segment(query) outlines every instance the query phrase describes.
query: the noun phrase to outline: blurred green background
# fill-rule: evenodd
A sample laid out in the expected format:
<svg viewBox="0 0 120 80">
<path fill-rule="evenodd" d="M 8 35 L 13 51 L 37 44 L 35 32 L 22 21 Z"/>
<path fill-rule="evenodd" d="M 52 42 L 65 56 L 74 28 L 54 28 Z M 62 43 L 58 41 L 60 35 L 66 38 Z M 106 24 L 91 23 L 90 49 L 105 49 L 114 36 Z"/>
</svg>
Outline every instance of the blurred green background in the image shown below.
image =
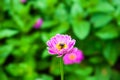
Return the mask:
<svg viewBox="0 0 120 80">
<path fill-rule="evenodd" d="M 47 51 L 46 40 L 47 42 L 50 38 L 58 33 L 63 34 L 69 34 L 72 38 L 76 39 L 76 44 L 75 46 L 82 50 L 85 56 L 84 60 L 81 64 L 65 65 L 64 64 L 65 80 L 120 80 L 120 0 L 27 0 L 23 3 L 22 0 L 0 0 L 0 80 L 60 80 L 59 59 L 55 56 L 51 56 Z M 38 19 L 42 19 L 43 23 L 39 25 L 37 29 L 34 26 Z"/>
</svg>

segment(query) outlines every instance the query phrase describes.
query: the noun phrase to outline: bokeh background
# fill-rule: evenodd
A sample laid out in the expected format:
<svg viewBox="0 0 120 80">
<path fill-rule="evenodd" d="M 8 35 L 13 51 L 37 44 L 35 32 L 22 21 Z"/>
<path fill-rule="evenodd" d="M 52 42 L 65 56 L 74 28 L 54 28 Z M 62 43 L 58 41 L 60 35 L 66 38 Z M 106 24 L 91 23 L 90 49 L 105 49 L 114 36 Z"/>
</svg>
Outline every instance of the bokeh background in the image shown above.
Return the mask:
<svg viewBox="0 0 120 80">
<path fill-rule="evenodd" d="M 76 47 L 83 51 L 85 58 L 80 64 L 64 65 L 65 80 L 120 80 L 120 0 L 0 0 L 0 80 L 60 80 L 59 58 L 56 58 L 56 56 L 50 55 L 47 51 L 47 47 L 46 43 L 50 38 L 58 33 L 63 34 L 69 34 L 72 38 L 76 39 Z"/>
</svg>

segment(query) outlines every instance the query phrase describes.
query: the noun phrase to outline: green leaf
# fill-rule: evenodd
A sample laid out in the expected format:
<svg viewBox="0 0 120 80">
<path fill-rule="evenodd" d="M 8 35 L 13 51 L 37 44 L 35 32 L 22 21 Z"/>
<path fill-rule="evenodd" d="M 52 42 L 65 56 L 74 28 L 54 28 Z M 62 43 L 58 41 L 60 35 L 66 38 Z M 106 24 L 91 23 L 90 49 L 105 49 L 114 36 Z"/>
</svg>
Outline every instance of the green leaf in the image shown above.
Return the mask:
<svg viewBox="0 0 120 80">
<path fill-rule="evenodd" d="M 96 78 L 96 80 L 101 80 L 102 79 L 106 80 L 110 80 L 111 74 L 111 72 L 110 67 L 105 66 L 103 67 L 99 67 L 101 66 L 97 67 L 95 72 Z"/>
<path fill-rule="evenodd" d="M 85 66 L 81 66 L 77 64 L 74 64 L 67 66 L 68 65 L 64 66 L 64 68 L 66 73 L 70 73 L 75 75 L 78 76 L 86 77 L 90 75 L 93 71 L 93 70 L 92 66 L 86 65 L 87 66 L 83 65 Z"/>
<path fill-rule="evenodd" d="M 106 2 L 102 2 L 100 3 L 96 6 L 94 10 L 97 12 L 107 12 L 108 13 L 114 11 L 114 8 L 110 3 Z"/>
<path fill-rule="evenodd" d="M 107 44 L 103 50 L 103 55 L 110 65 L 114 65 L 117 60 L 119 53 L 117 52 L 117 48 L 113 45 L 112 44 L 108 44 L 108 46 Z"/>
<path fill-rule="evenodd" d="M 50 62 L 43 60 L 39 62 L 38 63 L 38 67 L 39 65 L 38 69 L 40 70 L 44 70 L 48 68 L 50 64 Z"/>
<path fill-rule="evenodd" d="M 93 68 L 89 66 L 85 66 L 87 67 L 82 67 L 78 69 L 74 70 L 75 74 L 83 76 L 87 76 L 91 74 L 93 70 Z"/>
<path fill-rule="evenodd" d="M 51 55 L 49 54 L 47 49 L 46 48 L 43 52 L 41 57 L 44 58 L 45 58 Z"/>
<path fill-rule="evenodd" d="M 102 42 L 98 40 L 95 40 L 95 38 L 91 36 L 88 40 L 87 38 L 87 42 L 86 40 L 85 44 L 83 40 L 80 44 L 82 48 L 82 45 L 86 46 L 84 47 L 86 48 L 82 49 L 84 51 L 84 55 L 89 56 L 94 56 L 98 54 L 99 54 L 102 46 Z M 90 40 L 90 38 L 91 38 L 91 39 Z M 94 44 L 93 45 L 93 43 L 94 43 Z M 78 44 L 78 46 L 79 46 L 79 45 Z M 91 46 L 88 46 L 89 45 Z M 94 48 L 93 49 L 93 47 L 94 47 Z M 98 56 L 96 56 L 96 57 L 97 57 Z"/>
<path fill-rule="evenodd" d="M 95 33 L 96 36 L 104 40 L 109 39 L 113 39 L 118 37 L 119 35 L 117 28 L 113 25 L 108 25 L 104 27 Z"/>
<path fill-rule="evenodd" d="M 65 80 L 86 80 L 86 77 L 80 75 L 72 74 L 74 73 L 70 74 L 67 76 L 65 76 Z"/>
<path fill-rule="evenodd" d="M 1 47 L 0 48 L 0 65 L 4 63 L 6 59 L 9 55 L 13 49 L 13 46 L 9 45 L 5 45 Z"/>
<path fill-rule="evenodd" d="M 91 17 L 91 21 L 93 24 L 95 28 L 99 28 L 102 27 L 107 24 L 112 20 L 112 16 L 111 15 L 103 14 L 96 14 Z"/>
<path fill-rule="evenodd" d="M 120 15 L 120 6 L 117 6 L 116 9 L 115 13 L 114 11 L 114 15 L 116 18 L 120 17 L 119 13 Z"/>
<path fill-rule="evenodd" d="M 116 10 L 114 13 L 115 18 L 118 25 L 120 25 L 120 6 L 118 6 L 117 5 Z"/>
<path fill-rule="evenodd" d="M 58 21 L 63 22 L 67 21 L 68 17 L 68 14 L 64 4 L 62 3 L 61 2 L 55 10 L 55 15 L 54 16 Z"/>
<path fill-rule="evenodd" d="M 47 1 L 49 0 L 45 0 L 48 6 L 52 6 L 50 5 L 54 6 L 58 1 L 59 0 L 53 0 Z"/>
<path fill-rule="evenodd" d="M 17 64 L 13 63 L 10 64 L 6 66 L 6 70 L 10 75 L 15 76 L 19 76 L 24 75 L 24 73 L 28 70 L 28 66 L 24 63 Z"/>
<path fill-rule="evenodd" d="M 78 38 L 82 40 L 86 38 L 89 34 L 90 30 L 90 23 L 86 21 L 82 21 L 78 23 L 73 23 L 72 25 L 74 33 Z"/>
<path fill-rule="evenodd" d="M 97 80 L 96 77 L 97 76 L 90 76 L 89 78 L 88 76 L 86 80 Z"/>
<path fill-rule="evenodd" d="M 120 18 L 118 18 L 117 21 L 118 26 L 120 26 Z"/>
<path fill-rule="evenodd" d="M 43 76 L 42 74 L 40 78 L 43 80 L 53 80 L 53 77 L 52 76 L 46 75 L 43 74 Z"/>
<path fill-rule="evenodd" d="M 59 34 L 66 33 L 69 28 L 69 24 L 66 22 L 62 23 L 61 22 L 60 26 L 57 26 L 51 30 L 50 34 L 50 38 L 51 37 L 59 33 Z"/>
<path fill-rule="evenodd" d="M 4 70 L 0 69 L 0 79 L 3 80 L 8 80 L 7 76 L 4 71 L 3 73 L 3 71 Z"/>
<path fill-rule="evenodd" d="M 21 10 L 25 8 L 20 4 L 20 2 L 16 0 L 14 0 L 10 2 L 12 4 L 11 8 L 12 6 L 12 11 L 17 12 L 15 13 L 19 13 L 21 11 L 23 11 Z M 8 0 L 8 1 L 9 1 L 10 0 Z M 17 6 L 17 7 L 16 8 L 16 6 Z"/>
<path fill-rule="evenodd" d="M 45 29 L 54 27 L 57 23 L 58 25 L 58 22 L 56 21 L 44 21 L 41 27 L 41 29 Z"/>
<path fill-rule="evenodd" d="M 41 37 L 40 37 L 44 42 L 45 44 L 49 39 L 50 38 L 48 33 L 44 32 L 42 34 L 41 32 Z"/>
<path fill-rule="evenodd" d="M 19 40 L 14 40 L 13 38 L 14 42 L 12 40 L 8 43 L 11 44 L 19 49 L 12 50 L 14 51 L 11 53 L 16 57 L 21 57 L 25 56 L 29 54 L 29 56 L 33 56 L 39 48 L 40 47 L 36 44 L 32 44 L 33 40 L 34 41 L 33 37 L 30 37 L 24 36 Z M 33 46 L 30 46 L 31 45 Z"/>
<path fill-rule="evenodd" d="M 118 0 L 111 0 L 112 2 L 111 3 L 115 5 L 119 5 L 118 6 L 120 5 L 120 1 Z"/>
<path fill-rule="evenodd" d="M 35 7 L 36 8 L 37 8 L 43 12 L 47 9 L 47 7 L 46 0 L 41 0 L 43 1 L 39 0 L 41 1 L 38 0 L 37 1 L 33 1 L 35 2 L 33 3 Z"/>
<path fill-rule="evenodd" d="M 24 19 L 25 21 L 21 23 L 24 23 L 24 26 L 21 27 L 21 30 L 24 32 L 29 32 L 31 30 L 38 19 L 38 17 L 35 18 L 31 17 L 33 18 L 27 17 L 29 18 Z M 28 23 L 29 20 L 29 25 Z"/>
<path fill-rule="evenodd" d="M 60 58 L 58 58 L 54 57 L 53 59 L 52 57 L 52 62 L 50 66 L 50 73 L 57 76 L 60 75 L 60 64 L 59 66 L 60 61 L 59 63 Z"/>
<path fill-rule="evenodd" d="M 73 17 L 77 17 L 81 14 L 82 15 L 83 14 L 83 10 L 82 6 L 78 3 L 74 3 L 71 8 L 71 16 Z"/>
<path fill-rule="evenodd" d="M 7 29 L 10 28 L 18 29 L 18 27 L 15 27 L 16 25 L 14 21 L 12 20 L 5 20 L 5 21 L 1 23 L 0 28 L 0 29 L 5 28 Z M 1 17 L 1 16 L 0 15 L 0 17 Z"/>
<path fill-rule="evenodd" d="M 5 10 L 9 10 L 10 8 L 10 0 L 5 0 L 1 2 L 0 1 L 0 5 L 4 6 L 3 9 Z"/>
<path fill-rule="evenodd" d="M 119 75 L 120 76 L 119 72 L 117 70 L 113 70 L 112 73 L 111 80 L 119 80 L 120 79 Z"/>
<path fill-rule="evenodd" d="M 102 62 L 102 58 L 100 57 L 94 56 L 96 57 L 91 57 L 89 60 L 90 62 L 94 64 L 98 64 L 98 63 Z"/>
<path fill-rule="evenodd" d="M 4 29 L 6 30 L 1 30 L 0 33 L 0 39 L 4 38 L 8 37 L 6 38 L 11 37 L 17 34 L 19 32 L 16 30 Z"/>
<path fill-rule="evenodd" d="M 24 78 L 21 80 L 38 80 L 36 79 L 40 80 L 38 77 L 37 79 L 38 75 L 35 71 L 31 71 L 31 70 L 21 78 Z"/>
</svg>

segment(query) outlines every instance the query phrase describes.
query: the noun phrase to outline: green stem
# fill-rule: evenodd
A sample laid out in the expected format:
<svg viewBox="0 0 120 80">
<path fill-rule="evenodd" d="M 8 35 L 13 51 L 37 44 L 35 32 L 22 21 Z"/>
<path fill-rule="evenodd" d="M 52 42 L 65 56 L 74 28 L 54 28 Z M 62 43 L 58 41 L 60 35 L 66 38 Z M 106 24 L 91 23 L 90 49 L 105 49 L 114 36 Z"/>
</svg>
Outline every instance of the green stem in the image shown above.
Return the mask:
<svg viewBox="0 0 120 80">
<path fill-rule="evenodd" d="M 60 59 L 60 66 L 61 76 L 61 80 L 64 80 L 64 76 L 63 65 L 62 56 Z"/>
</svg>

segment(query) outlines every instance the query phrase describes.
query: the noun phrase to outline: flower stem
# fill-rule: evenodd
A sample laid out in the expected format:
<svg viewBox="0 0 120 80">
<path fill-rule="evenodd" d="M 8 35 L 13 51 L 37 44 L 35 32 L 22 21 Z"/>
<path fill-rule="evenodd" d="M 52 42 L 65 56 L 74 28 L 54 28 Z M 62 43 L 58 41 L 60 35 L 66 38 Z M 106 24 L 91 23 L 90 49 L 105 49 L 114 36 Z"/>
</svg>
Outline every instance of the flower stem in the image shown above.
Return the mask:
<svg viewBox="0 0 120 80">
<path fill-rule="evenodd" d="M 64 80 L 64 76 L 63 65 L 62 56 L 60 59 L 60 66 L 61 76 L 61 80 Z"/>
</svg>

